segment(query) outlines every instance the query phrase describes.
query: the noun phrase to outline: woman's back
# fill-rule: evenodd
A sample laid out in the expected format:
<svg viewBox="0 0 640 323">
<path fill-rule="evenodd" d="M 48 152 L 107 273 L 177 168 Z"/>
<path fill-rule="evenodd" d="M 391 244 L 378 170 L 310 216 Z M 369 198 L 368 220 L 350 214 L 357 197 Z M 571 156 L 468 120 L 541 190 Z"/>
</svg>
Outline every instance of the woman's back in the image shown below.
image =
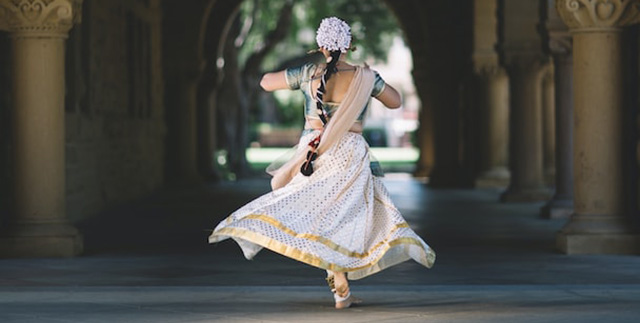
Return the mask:
<svg viewBox="0 0 640 323">
<path fill-rule="evenodd" d="M 326 85 L 323 100 L 328 103 L 341 103 L 347 92 L 355 74 L 355 67 L 341 62 L 338 66 L 338 71 L 331 76 Z M 316 95 L 316 91 L 319 87 L 320 79 L 313 79 L 311 88 L 314 98 Z"/>
</svg>

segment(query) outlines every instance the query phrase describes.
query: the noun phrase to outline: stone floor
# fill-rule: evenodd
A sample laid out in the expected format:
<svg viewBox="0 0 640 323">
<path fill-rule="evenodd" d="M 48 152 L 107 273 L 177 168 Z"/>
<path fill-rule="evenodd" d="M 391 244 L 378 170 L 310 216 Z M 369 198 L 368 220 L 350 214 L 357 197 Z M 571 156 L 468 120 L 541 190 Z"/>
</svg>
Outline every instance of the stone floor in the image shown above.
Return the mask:
<svg viewBox="0 0 640 323">
<path fill-rule="evenodd" d="M 360 307 L 339 311 L 332 308 L 332 299 L 325 286 L 322 271 L 264 250 L 251 262 L 243 258 L 238 247 L 231 240 L 209 246 L 205 240 L 213 226 L 235 208 L 268 190 L 268 180 L 256 179 L 184 189 L 168 189 L 143 199 L 107 211 L 92 220 L 77 224 L 85 236 L 86 253 L 75 259 L 0 259 L 0 322 L 497 322 L 640 322 L 640 256 L 608 255 L 565 256 L 554 251 L 554 236 L 566 220 L 545 220 L 538 217 L 539 203 L 500 204 L 498 190 L 435 190 L 405 176 L 388 176 L 385 181 L 395 202 L 411 225 L 437 252 L 436 266 L 429 270 L 409 261 L 362 280 L 352 282 L 352 291 L 366 301 Z"/>
</svg>

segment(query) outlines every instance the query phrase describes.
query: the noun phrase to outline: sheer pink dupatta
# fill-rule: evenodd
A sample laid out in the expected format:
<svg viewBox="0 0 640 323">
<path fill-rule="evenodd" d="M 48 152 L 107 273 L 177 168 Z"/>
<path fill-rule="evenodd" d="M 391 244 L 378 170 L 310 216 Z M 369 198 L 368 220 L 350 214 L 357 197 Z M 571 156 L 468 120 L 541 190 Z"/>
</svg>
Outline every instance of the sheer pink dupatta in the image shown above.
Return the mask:
<svg viewBox="0 0 640 323">
<path fill-rule="evenodd" d="M 321 139 L 318 149 L 319 156 L 335 145 L 348 131 L 354 123 L 370 98 L 374 84 L 375 76 L 372 70 L 366 67 L 357 67 L 353 79 L 345 96 L 336 111 L 323 130 Z M 271 181 L 272 190 L 275 190 L 285 186 L 300 172 L 300 168 L 306 157 L 309 146 L 297 149 L 296 154 L 286 163 L 281 167 L 269 173 L 274 176 Z"/>
</svg>

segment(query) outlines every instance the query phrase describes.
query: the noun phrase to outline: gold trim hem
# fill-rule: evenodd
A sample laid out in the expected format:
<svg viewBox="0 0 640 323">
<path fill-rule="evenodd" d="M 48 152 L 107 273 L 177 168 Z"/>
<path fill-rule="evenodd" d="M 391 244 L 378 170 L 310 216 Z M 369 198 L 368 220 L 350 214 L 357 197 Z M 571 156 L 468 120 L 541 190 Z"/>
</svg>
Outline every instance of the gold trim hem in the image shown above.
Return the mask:
<svg viewBox="0 0 640 323">
<path fill-rule="evenodd" d="M 429 248 L 425 249 L 422 243 L 415 238 L 405 237 L 392 240 L 384 248 L 380 257 L 362 266 L 356 267 L 345 267 L 325 260 L 317 256 L 285 244 L 273 239 L 246 229 L 234 228 L 222 228 L 209 237 L 209 243 L 221 241 L 227 238 L 240 239 L 256 244 L 291 258 L 315 267 L 338 272 L 347 272 L 352 280 L 359 279 L 367 276 L 399 263 L 412 258 L 404 250 L 399 254 L 396 252 L 390 255 L 390 259 L 383 262 L 380 261 L 386 257 L 389 250 L 398 247 L 409 247 L 413 245 L 418 246 L 422 252 L 420 259 L 413 259 L 428 268 L 432 267 L 435 260 L 435 252 Z"/>
<path fill-rule="evenodd" d="M 386 243 L 390 236 L 396 231 L 401 228 L 409 228 L 408 222 L 403 222 L 395 225 L 390 231 L 387 236 L 367 251 L 363 252 L 350 251 L 349 249 L 338 244 L 325 237 L 308 233 L 299 233 L 284 225 L 283 223 L 272 217 L 264 214 L 250 214 L 236 221 L 249 220 L 254 220 L 261 221 L 270 225 L 278 230 L 295 238 L 308 240 L 320 243 L 337 252 L 349 257 L 358 258 L 366 258 L 377 249 Z"/>
</svg>

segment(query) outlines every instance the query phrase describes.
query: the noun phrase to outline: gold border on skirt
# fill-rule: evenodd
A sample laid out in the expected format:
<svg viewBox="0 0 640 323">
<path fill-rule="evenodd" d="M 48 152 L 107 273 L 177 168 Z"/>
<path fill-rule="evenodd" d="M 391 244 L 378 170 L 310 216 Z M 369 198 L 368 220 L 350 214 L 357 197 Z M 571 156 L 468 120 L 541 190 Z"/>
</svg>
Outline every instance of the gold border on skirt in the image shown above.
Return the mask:
<svg viewBox="0 0 640 323">
<path fill-rule="evenodd" d="M 389 242 L 384 249 L 381 256 L 359 267 L 344 267 L 325 260 L 317 256 L 287 245 L 283 243 L 273 239 L 246 229 L 234 228 L 223 228 L 212 234 L 212 235 L 233 237 L 243 239 L 262 246 L 273 251 L 302 262 L 313 266 L 333 271 L 344 272 L 349 272 L 358 271 L 374 265 L 383 258 L 388 250 L 394 247 L 404 244 L 415 245 L 421 248 L 424 253 L 421 263 L 427 267 L 431 268 L 435 259 L 435 253 L 430 249 L 426 250 L 420 240 L 414 238 L 406 237 L 396 239 Z"/>
<path fill-rule="evenodd" d="M 358 258 L 365 258 L 381 246 L 385 244 L 390 236 L 396 231 L 401 228 L 409 228 L 408 222 L 403 222 L 396 225 L 394 227 L 384 239 L 379 242 L 370 249 L 363 253 L 349 250 L 349 249 L 338 244 L 325 237 L 307 233 L 298 233 L 288 227 L 276 219 L 267 215 L 261 214 L 250 214 L 238 220 L 250 219 L 264 222 L 285 233 L 295 238 L 304 239 L 320 243 L 337 252 L 349 257 Z M 217 235 L 217 232 L 212 233 Z"/>
</svg>

